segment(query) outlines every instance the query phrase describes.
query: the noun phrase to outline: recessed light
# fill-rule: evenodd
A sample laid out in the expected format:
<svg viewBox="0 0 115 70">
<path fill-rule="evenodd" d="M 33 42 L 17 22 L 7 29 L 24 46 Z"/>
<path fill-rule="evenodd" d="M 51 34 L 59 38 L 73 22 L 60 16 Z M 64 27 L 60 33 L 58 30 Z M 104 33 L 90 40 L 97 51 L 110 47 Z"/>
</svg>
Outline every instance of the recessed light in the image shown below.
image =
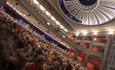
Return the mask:
<svg viewBox="0 0 115 70">
<path fill-rule="evenodd" d="M 67 36 L 63 35 L 61 36 L 64 38 Z"/>
<path fill-rule="evenodd" d="M 47 11 L 45 11 L 45 13 L 47 16 L 51 16 L 51 14 Z"/>
<path fill-rule="evenodd" d="M 47 21 L 47 25 L 50 25 L 49 21 L 48 23 Z"/>
<path fill-rule="evenodd" d="M 114 31 L 109 31 L 110 36 L 111 35 L 114 34 Z"/>
<path fill-rule="evenodd" d="M 38 4 L 40 3 L 36 0 L 34 0 L 32 1 L 36 4 Z"/>
<path fill-rule="evenodd" d="M 80 34 L 77 32 L 75 32 L 75 35 L 78 36 Z"/>
<path fill-rule="evenodd" d="M 53 21 L 57 21 L 56 20 L 52 15 L 51 18 Z"/>
<path fill-rule="evenodd" d="M 94 38 L 95 41 L 98 39 Z"/>
<path fill-rule="evenodd" d="M 24 18 L 26 15 L 27 14 L 23 14 Z"/>
<path fill-rule="evenodd" d="M 59 25 L 60 25 L 60 22 L 56 21 L 56 24 Z"/>
<path fill-rule="evenodd" d="M 93 34 L 93 35 L 97 35 L 98 33 L 98 31 L 94 31 Z"/>
<path fill-rule="evenodd" d="M 66 29 L 63 30 L 66 32 L 68 32 L 68 30 Z"/>
<path fill-rule="evenodd" d="M 60 25 L 60 28 L 64 29 L 64 26 L 62 25 Z"/>
<path fill-rule="evenodd" d="M 39 5 L 40 10 L 45 11 L 46 9 L 41 5 Z"/>
<path fill-rule="evenodd" d="M 89 32 L 83 32 L 83 34 L 85 37 L 88 33 Z"/>
</svg>

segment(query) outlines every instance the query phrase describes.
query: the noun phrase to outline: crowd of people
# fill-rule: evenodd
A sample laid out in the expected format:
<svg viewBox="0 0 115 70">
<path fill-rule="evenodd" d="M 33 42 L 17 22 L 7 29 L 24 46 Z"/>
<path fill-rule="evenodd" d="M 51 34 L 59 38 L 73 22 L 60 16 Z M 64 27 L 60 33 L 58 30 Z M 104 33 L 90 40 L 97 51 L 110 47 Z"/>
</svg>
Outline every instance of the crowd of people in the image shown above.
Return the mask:
<svg viewBox="0 0 115 70">
<path fill-rule="evenodd" d="M 6 66 L 6 69 L 4 68 L 0 68 L 0 69 L 4 70 L 86 70 L 88 69 L 84 67 L 80 64 L 76 62 L 73 63 L 73 59 L 67 56 L 67 53 L 62 51 L 63 50 L 57 47 L 58 46 L 53 45 L 49 42 L 42 39 L 41 39 L 37 33 L 33 33 L 31 29 L 30 28 L 26 26 L 27 27 L 17 24 L 18 23 L 13 21 L 16 21 L 12 19 L 6 15 L 2 13 L 0 13 L 0 29 L 4 27 L 8 28 L 9 29 L 14 33 L 16 37 L 15 36 L 16 41 L 18 44 L 18 46 L 14 46 L 11 48 L 15 48 L 15 52 L 10 53 L 6 53 L 9 55 L 10 62 L 9 60 L 5 60 L 1 58 L 1 54 L 2 56 L 3 54 L 2 55 L 0 51 L 0 60 L 4 60 L 4 62 L 0 62 L 0 67 L 4 67 L 3 64 L 7 65 Z M 3 46 L 0 46 L 1 49 L 2 47 L 3 49 L 4 45 L 1 41 L 0 39 L 0 44 Z M 8 66 L 8 63 L 3 63 L 6 61 L 11 63 Z M 12 59 L 12 63 L 11 61 Z"/>
</svg>

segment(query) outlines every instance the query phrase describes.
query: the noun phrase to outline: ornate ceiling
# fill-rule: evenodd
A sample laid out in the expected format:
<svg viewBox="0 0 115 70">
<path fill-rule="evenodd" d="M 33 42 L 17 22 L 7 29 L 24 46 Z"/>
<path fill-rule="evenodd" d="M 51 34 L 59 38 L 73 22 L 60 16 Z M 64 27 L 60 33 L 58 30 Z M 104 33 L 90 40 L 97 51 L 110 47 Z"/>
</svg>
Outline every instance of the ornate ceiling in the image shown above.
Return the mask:
<svg viewBox="0 0 115 70">
<path fill-rule="evenodd" d="M 115 30 L 114 29 L 115 23 L 114 24 L 115 20 L 113 19 L 115 16 L 115 0 L 84 0 L 86 1 L 82 0 L 37 0 L 44 8 L 52 14 L 52 16 L 53 16 L 66 28 L 67 28 L 68 31 L 73 33 L 76 32 L 82 33 L 82 31 L 92 32 L 97 31 L 105 31 L 111 29 Z M 31 5 L 26 6 L 26 1 L 32 1 L 30 0 L 24 0 L 25 3 L 24 4 L 34 15 L 35 16 L 38 18 L 39 18 L 37 13 L 36 12 L 36 7 L 35 9 L 31 9 Z M 65 7 L 60 7 L 63 5 Z M 65 11 L 62 9 L 66 9 Z M 21 1 L 23 0 L 18 0 Z M 43 22 L 45 21 L 40 21 Z M 68 7 L 69 6 L 71 7 Z M 41 17 L 40 18 L 41 20 Z"/>
<path fill-rule="evenodd" d="M 59 5 L 61 9 L 65 15 L 66 16 L 71 20 L 74 22 L 85 25 L 98 25 L 103 24 L 111 20 L 115 17 L 115 0 L 59 0 Z"/>
</svg>

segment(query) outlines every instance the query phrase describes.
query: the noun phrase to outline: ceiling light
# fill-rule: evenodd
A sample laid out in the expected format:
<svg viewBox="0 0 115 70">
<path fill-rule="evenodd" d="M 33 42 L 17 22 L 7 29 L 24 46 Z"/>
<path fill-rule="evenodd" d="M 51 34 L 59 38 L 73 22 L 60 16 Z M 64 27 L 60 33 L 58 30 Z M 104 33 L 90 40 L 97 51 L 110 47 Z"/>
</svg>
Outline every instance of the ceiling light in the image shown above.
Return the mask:
<svg viewBox="0 0 115 70">
<path fill-rule="evenodd" d="M 68 32 L 68 30 L 66 29 L 63 30 L 66 32 Z"/>
<path fill-rule="evenodd" d="M 82 32 L 84 36 L 85 36 L 89 33 L 85 31 L 83 32 Z"/>
<path fill-rule="evenodd" d="M 47 16 L 51 16 L 51 14 L 47 11 L 45 11 L 45 13 Z"/>
<path fill-rule="evenodd" d="M 47 21 L 47 25 L 50 25 L 49 21 L 48 23 Z"/>
<path fill-rule="evenodd" d="M 64 38 L 67 36 L 63 35 L 61 36 Z"/>
<path fill-rule="evenodd" d="M 27 15 L 25 14 L 21 14 L 25 17 Z"/>
<path fill-rule="evenodd" d="M 36 4 L 38 4 L 40 3 L 36 0 L 34 0 L 32 1 Z"/>
<path fill-rule="evenodd" d="M 109 35 L 114 34 L 114 31 L 113 30 L 109 30 L 109 33 L 107 34 L 111 34 Z"/>
<path fill-rule="evenodd" d="M 62 25 L 60 25 L 60 28 L 64 29 L 64 26 Z"/>
<path fill-rule="evenodd" d="M 75 35 L 78 36 L 80 34 L 77 32 L 75 32 Z"/>
<path fill-rule="evenodd" d="M 46 9 L 41 5 L 39 5 L 40 10 L 45 11 Z"/>
<path fill-rule="evenodd" d="M 56 24 L 59 25 L 60 25 L 60 22 L 56 21 Z"/>
<path fill-rule="evenodd" d="M 52 15 L 51 18 L 53 21 L 57 21 L 56 20 Z"/>
<path fill-rule="evenodd" d="M 94 38 L 95 41 L 98 39 Z"/>
<path fill-rule="evenodd" d="M 98 33 L 98 31 L 94 31 L 93 35 L 97 35 Z"/>
</svg>

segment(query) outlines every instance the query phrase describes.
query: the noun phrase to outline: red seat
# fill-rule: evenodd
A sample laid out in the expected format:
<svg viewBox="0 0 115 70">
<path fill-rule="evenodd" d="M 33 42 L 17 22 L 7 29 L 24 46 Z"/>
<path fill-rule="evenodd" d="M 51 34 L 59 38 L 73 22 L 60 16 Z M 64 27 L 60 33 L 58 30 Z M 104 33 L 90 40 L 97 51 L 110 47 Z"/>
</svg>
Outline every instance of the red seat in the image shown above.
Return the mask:
<svg viewBox="0 0 115 70">
<path fill-rule="evenodd" d="M 72 56 L 70 57 L 75 57 L 76 53 L 75 51 L 71 51 L 70 55 Z"/>
<path fill-rule="evenodd" d="M 106 43 L 107 40 L 104 38 L 96 38 L 96 41 L 94 42 L 99 43 Z"/>
<path fill-rule="evenodd" d="M 77 59 L 80 63 L 81 62 L 83 61 L 83 57 L 79 56 L 78 55 Z"/>
<path fill-rule="evenodd" d="M 82 47 L 85 48 L 89 48 L 89 44 L 85 43 L 84 43 Z"/>
<path fill-rule="evenodd" d="M 99 70 L 101 63 L 101 61 L 97 59 L 93 58 L 89 58 L 88 62 L 89 62 L 87 65 L 88 70 L 93 70 L 95 68 L 97 70 Z"/>
<path fill-rule="evenodd" d="M 80 44 L 80 40 L 76 40 L 76 42 L 79 46 Z"/>
<path fill-rule="evenodd" d="M 79 62 L 83 62 L 85 58 L 86 54 L 82 53 L 79 53 L 77 58 Z"/>
<path fill-rule="evenodd" d="M 94 48 L 93 46 L 92 51 L 95 53 L 99 52 L 99 48 L 95 47 Z"/>
<path fill-rule="evenodd" d="M 90 70 L 94 70 L 94 65 L 92 63 L 88 63 L 87 65 L 87 69 Z"/>
</svg>

